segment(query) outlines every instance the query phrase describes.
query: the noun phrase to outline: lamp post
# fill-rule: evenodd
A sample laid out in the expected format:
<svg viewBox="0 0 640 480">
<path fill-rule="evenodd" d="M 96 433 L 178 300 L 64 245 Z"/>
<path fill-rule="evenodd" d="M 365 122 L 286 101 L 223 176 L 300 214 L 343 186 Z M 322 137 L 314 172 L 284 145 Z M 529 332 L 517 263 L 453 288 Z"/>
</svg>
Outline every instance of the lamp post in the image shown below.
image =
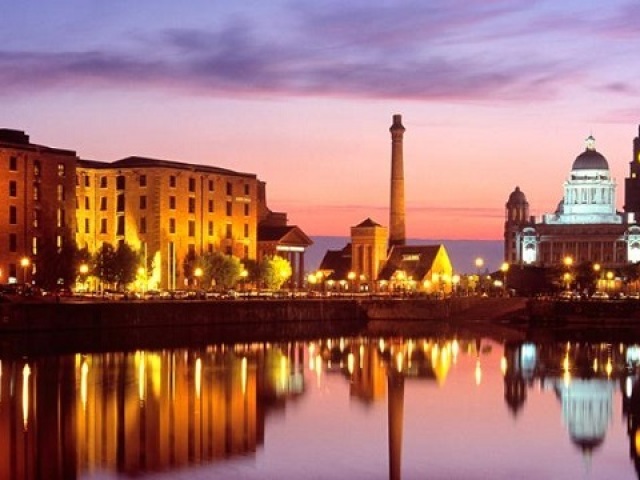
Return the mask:
<svg viewBox="0 0 640 480">
<path fill-rule="evenodd" d="M 509 266 L 510 267 L 508 262 L 503 262 L 500 269 L 503 275 L 503 293 L 506 293 L 507 287 L 507 274 L 509 270 Z"/>
<path fill-rule="evenodd" d="M 614 277 L 614 273 L 612 271 L 608 271 L 606 275 L 607 281 L 607 291 L 610 295 L 612 285 L 612 281 Z"/>
<path fill-rule="evenodd" d="M 563 277 L 565 279 L 566 283 L 566 289 L 568 290 L 570 289 L 571 277 L 571 273 L 570 271 L 573 264 L 573 258 L 570 256 L 565 256 L 563 260 L 563 263 L 566 269 L 566 272 Z"/>
<path fill-rule="evenodd" d="M 481 270 L 484 265 L 484 261 L 482 257 L 477 257 L 475 260 L 475 264 L 477 271 L 477 276 L 476 291 L 480 285 L 481 275 Z"/>
<path fill-rule="evenodd" d="M 352 291 L 350 292 L 353 296 L 354 283 L 355 277 L 356 279 L 356 274 L 354 271 L 350 271 L 347 276 L 349 284 L 349 289 Z"/>
<path fill-rule="evenodd" d="M 85 293 L 87 290 L 87 276 L 89 269 L 88 265 L 84 263 L 79 266 L 79 272 L 81 276 L 81 279 Z"/>
<path fill-rule="evenodd" d="M 27 282 L 27 269 L 30 264 L 30 261 L 28 257 L 23 257 L 20 262 L 21 267 L 22 265 L 23 271 L 23 283 L 26 284 Z"/>
<path fill-rule="evenodd" d="M 198 267 L 196 267 L 194 271 L 195 283 L 196 290 L 199 286 L 200 280 L 200 278 L 203 274 L 203 272 L 202 268 Z"/>
<path fill-rule="evenodd" d="M 596 290 L 599 290 L 600 288 L 600 278 L 601 266 L 599 263 L 595 263 L 593 266 L 593 270 L 596 277 Z"/>
</svg>

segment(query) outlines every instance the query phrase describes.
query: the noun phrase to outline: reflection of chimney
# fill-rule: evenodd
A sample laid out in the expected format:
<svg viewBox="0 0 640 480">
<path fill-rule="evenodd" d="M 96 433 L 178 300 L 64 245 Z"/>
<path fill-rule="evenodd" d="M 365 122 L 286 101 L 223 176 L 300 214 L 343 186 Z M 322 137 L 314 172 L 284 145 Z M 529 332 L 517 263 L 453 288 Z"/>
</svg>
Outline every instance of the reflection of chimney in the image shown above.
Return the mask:
<svg viewBox="0 0 640 480">
<path fill-rule="evenodd" d="M 388 431 L 389 453 L 389 480 L 401 480 L 401 475 L 402 453 L 403 431 L 404 407 L 404 376 L 400 373 L 391 370 L 388 374 Z"/>
<path fill-rule="evenodd" d="M 393 117 L 393 123 L 390 129 L 392 140 L 391 171 L 390 206 L 389 239 L 389 247 L 396 245 L 404 245 L 406 240 L 405 231 L 405 211 L 404 188 L 403 155 L 403 137 L 405 129 L 401 121 L 401 115 L 395 114 Z"/>
</svg>

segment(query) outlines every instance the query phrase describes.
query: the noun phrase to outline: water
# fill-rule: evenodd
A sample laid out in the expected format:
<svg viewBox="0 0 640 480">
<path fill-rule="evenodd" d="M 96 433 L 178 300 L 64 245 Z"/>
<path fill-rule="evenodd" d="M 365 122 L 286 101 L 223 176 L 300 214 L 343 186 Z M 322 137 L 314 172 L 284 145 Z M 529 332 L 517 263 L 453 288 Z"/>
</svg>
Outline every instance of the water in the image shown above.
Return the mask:
<svg viewBox="0 0 640 480">
<path fill-rule="evenodd" d="M 634 461 L 640 410 L 640 383 L 636 384 L 635 363 L 640 357 L 636 345 L 612 343 L 503 343 L 492 339 L 437 336 L 432 338 L 352 338 L 276 343 L 226 345 L 146 351 L 61 354 L 42 357 L 3 356 L 0 366 L 0 479 L 148 478 L 159 479 L 566 479 L 637 479 Z"/>
</svg>

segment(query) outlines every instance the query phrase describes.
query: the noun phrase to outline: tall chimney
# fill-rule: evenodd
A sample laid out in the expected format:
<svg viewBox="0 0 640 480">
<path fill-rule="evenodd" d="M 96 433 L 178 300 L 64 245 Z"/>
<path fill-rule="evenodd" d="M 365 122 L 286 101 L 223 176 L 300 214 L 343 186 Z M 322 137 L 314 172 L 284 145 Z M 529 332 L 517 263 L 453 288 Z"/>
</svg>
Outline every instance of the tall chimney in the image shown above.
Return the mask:
<svg viewBox="0 0 640 480">
<path fill-rule="evenodd" d="M 390 129 L 392 141 L 391 170 L 390 205 L 389 238 L 389 248 L 395 245 L 405 245 L 406 241 L 405 228 L 405 210 L 404 187 L 403 154 L 403 137 L 405 130 L 401 120 L 401 115 L 395 114 L 393 117 L 393 123 Z"/>
</svg>

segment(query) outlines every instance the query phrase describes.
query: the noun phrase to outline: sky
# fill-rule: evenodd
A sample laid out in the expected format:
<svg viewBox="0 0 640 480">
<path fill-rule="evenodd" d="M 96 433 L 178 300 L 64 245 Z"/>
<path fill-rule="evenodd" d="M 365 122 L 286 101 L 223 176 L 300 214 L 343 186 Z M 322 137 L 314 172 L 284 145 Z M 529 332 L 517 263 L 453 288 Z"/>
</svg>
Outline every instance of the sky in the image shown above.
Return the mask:
<svg viewBox="0 0 640 480">
<path fill-rule="evenodd" d="M 624 184 L 640 119 L 640 27 L 640 3 L 636 0 L 582 1 L 528 0 L 347 0 L 244 0 L 240 2 L 145 0 L 26 2 L 0 1 L 0 128 L 24 129 L 35 143 L 75 150 L 81 158 L 111 162 L 132 155 L 219 166 L 256 174 L 266 183 L 269 208 L 288 213 L 290 223 L 298 225 L 309 235 L 349 235 L 350 228 L 368 217 L 388 226 L 391 139 L 388 131 L 393 114 L 401 114 L 406 131 L 404 141 L 407 234 L 409 238 L 498 239 L 503 236 L 504 204 L 516 185 L 526 194 L 533 215 L 554 211 L 575 157 L 584 150 L 584 140 L 592 133 L 598 151 L 606 156 L 617 185 L 618 209 L 623 208 Z"/>
</svg>

